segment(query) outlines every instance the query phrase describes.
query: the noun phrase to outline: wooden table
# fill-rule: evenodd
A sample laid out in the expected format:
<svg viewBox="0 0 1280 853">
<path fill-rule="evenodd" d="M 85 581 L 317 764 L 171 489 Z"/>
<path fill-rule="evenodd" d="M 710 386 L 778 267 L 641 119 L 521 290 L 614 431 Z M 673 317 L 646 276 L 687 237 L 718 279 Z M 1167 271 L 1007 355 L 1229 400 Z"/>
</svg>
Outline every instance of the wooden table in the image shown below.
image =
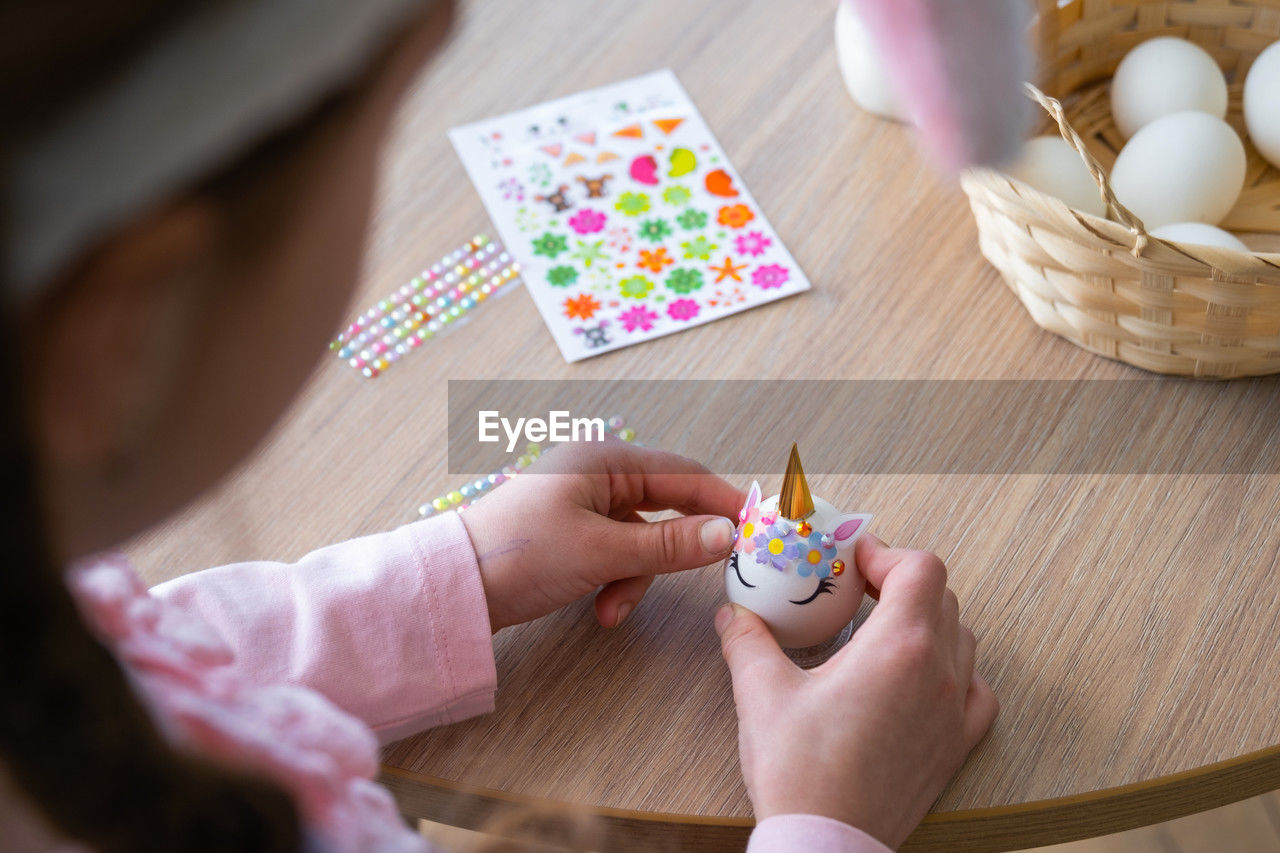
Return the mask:
<svg viewBox="0 0 1280 853">
<path fill-rule="evenodd" d="M 1141 373 L 1090 355 L 1039 330 L 977 252 L 975 228 L 959 189 L 922 166 L 907 129 L 858 112 L 840 84 L 833 53 L 831 2 L 757 3 L 599 2 L 477 0 L 462 7 L 452 40 L 411 93 L 392 140 L 359 306 L 379 298 L 450 247 L 490 226 L 444 135 L 447 127 L 667 66 L 676 71 L 814 285 L 813 292 L 688 332 L 572 365 L 564 364 L 525 292 L 510 292 L 372 382 L 327 356 L 289 414 L 254 459 L 213 494 L 128 548 L 150 582 L 245 557 L 293 559 L 316 546 L 410 521 L 420 501 L 458 484 L 445 470 L 445 380 L 464 378 L 783 378 L 809 343 L 808 325 L 815 316 L 839 318 L 845 343 L 817 375 L 824 378 L 1135 378 Z M 1280 607 L 1276 476 L 848 475 L 812 477 L 815 493 L 877 513 L 876 532 L 889 542 L 934 550 L 948 562 L 966 620 L 980 637 L 979 666 L 1003 702 L 1002 715 L 909 844 L 919 850 L 999 850 L 1104 833 L 1197 811 L 1280 786 Z M 385 777 L 409 814 L 476 827 L 502 804 L 571 803 L 603 816 L 611 849 L 730 848 L 744 841 L 752 820 L 738 769 L 731 689 L 709 621 L 723 589 L 712 569 L 661 580 L 623 629 L 596 628 L 586 604 L 495 637 L 500 684 L 496 714 L 407 739 L 387 749 Z M 777 346 L 743 346 L 768 337 Z"/>
</svg>

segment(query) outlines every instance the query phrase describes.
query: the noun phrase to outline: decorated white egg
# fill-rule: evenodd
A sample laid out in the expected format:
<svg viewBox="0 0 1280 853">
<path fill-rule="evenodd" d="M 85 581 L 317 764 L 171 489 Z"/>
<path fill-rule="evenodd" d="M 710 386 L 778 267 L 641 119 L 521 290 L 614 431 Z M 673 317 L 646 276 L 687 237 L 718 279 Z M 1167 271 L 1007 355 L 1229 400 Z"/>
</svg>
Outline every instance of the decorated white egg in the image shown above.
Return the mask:
<svg viewBox="0 0 1280 853">
<path fill-rule="evenodd" d="M 1110 174 L 1111 185 L 1119 201 L 1140 218 L 1149 230 L 1174 221 L 1218 224 L 1236 203 L 1244 184 L 1246 163 L 1245 150 L 1236 132 L 1221 119 L 1199 111 L 1187 111 L 1161 117 L 1142 127 L 1127 143 L 1118 156 Z"/>
<path fill-rule="evenodd" d="M 824 499 L 812 497 L 812 510 L 799 519 L 787 519 L 779 508 L 779 495 L 762 500 L 759 483 L 753 483 L 741 515 L 734 548 L 725 565 L 725 583 L 729 600 L 758 614 L 770 629 L 781 646 L 794 649 L 815 646 L 837 635 L 854 617 L 862 601 L 866 582 L 854 562 L 853 543 L 868 528 L 872 515 L 859 513 L 842 513 Z"/>
<path fill-rule="evenodd" d="M 1128 52 L 1117 68 L 1110 86 L 1111 111 L 1117 127 L 1125 137 L 1130 137 L 1143 127 L 1160 117 L 1189 110 L 1200 111 L 1221 119 L 1226 115 L 1228 91 L 1224 73 L 1206 50 L 1187 40 L 1174 37 L 1159 37 L 1144 42 Z"/>
</svg>

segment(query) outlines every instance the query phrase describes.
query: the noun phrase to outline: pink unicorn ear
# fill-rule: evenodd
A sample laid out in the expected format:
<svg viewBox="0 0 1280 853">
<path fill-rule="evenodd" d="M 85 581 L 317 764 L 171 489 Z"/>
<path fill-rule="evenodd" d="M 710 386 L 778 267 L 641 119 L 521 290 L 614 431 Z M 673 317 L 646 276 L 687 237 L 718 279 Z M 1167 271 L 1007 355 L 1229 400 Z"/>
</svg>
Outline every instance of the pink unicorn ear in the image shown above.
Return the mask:
<svg viewBox="0 0 1280 853">
<path fill-rule="evenodd" d="M 835 541 L 841 544 L 849 544 L 869 526 L 873 516 L 870 514 L 860 513 L 840 516 L 840 521 L 833 534 Z"/>
<path fill-rule="evenodd" d="M 749 491 L 746 503 L 738 516 L 740 521 L 745 521 L 751 510 L 759 504 L 762 494 L 758 481 L 753 481 L 752 485 Z"/>
</svg>

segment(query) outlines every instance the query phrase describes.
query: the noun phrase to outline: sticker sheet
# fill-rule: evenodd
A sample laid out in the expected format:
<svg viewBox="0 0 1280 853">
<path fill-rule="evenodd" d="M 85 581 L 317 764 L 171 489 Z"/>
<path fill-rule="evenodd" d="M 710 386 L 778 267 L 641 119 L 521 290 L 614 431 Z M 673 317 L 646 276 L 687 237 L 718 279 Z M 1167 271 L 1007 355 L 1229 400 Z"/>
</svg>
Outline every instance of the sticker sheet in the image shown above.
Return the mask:
<svg viewBox="0 0 1280 853">
<path fill-rule="evenodd" d="M 451 130 L 451 139 L 509 252 L 521 263 L 521 276 L 566 360 L 571 362 L 702 324 L 809 289 L 810 284 L 777 235 L 672 72 L 661 71 Z"/>
</svg>

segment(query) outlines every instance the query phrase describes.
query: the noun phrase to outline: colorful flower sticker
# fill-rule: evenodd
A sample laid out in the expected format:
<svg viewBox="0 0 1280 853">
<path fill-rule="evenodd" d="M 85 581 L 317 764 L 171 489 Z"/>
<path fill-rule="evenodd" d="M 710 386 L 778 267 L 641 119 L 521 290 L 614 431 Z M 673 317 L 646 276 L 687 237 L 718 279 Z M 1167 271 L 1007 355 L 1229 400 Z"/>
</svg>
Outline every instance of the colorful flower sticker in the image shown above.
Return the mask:
<svg viewBox="0 0 1280 853">
<path fill-rule="evenodd" d="M 601 308 L 601 303 L 589 294 L 579 294 L 578 296 L 566 298 L 563 304 L 565 316 L 570 319 L 589 319 Z"/>
<path fill-rule="evenodd" d="M 820 578 L 830 577 L 832 570 L 832 561 L 836 558 L 837 550 L 831 537 L 814 530 L 806 539 L 796 539 L 789 543 L 784 550 L 784 555 L 795 561 L 797 573 L 800 577 L 807 577 L 813 574 Z"/>
<path fill-rule="evenodd" d="M 622 296 L 635 299 L 644 299 L 654 286 L 653 282 L 644 276 L 634 276 L 622 280 L 619 283 Z"/>
<path fill-rule="evenodd" d="M 677 185 L 673 185 L 666 188 L 663 192 L 663 201 L 672 206 L 683 206 L 689 203 L 692 196 L 691 191 L 685 187 Z"/>
<path fill-rule="evenodd" d="M 758 230 L 735 236 L 735 246 L 739 254 L 753 257 L 757 257 L 765 252 L 772 244 L 773 240 Z"/>
<path fill-rule="evenodd" d="M 505 200 L 519 202 L 523 202 L 525 197 L 523 184 L 514 177 L 509 177 L 499 182 L 498 186 L 498 190 L 502 193 Z"/>
<path fill-rule="evenodd" d="M 684 230 L 696 230 L 705 227 L 708 219 L 708 213 L 691 208 L 684 211 L 676 217 L 676 221 Z"/>
<path fill-rule="evenodd" d="M 672 229 L 663 218 L 644 220 L 637 230 L 638 236 L 651 242 L 661 242 L 664 238 L 672 233 Z"/>
<path fill-rule="evenodd" d="M 638 216 L 650 210 L 650 199 L 646 193 L 624 192 L 619 197 L 614 207 L 627 216 Z"/>
<path fill-rule="evenodd" d="M 625 331 L 630 332 L 640 331 L 647 332 L 651 330 L 659 315 L 642 305 L 636 305 L 621 313 L 618 318 L 622 324 Z"/>
<path fill-rule="evenodd" d="M 608 261 L 608 256 L 603 249 L 604 240 L 589 242 L 577 240 L 575 250 L 571 253 L 570 257 L 581 262 L 584 267 L 590 268 L 595 261 Z"/>
<path fill-rule="evenodd" d="M 788 546 L 794 543 L 798 537 L 794 530 L 786 527 L 777 525 L 770 522 L 763 532 L 756 534 L 752 541 L 756 548 L 755 553 L 757 563 L 763 565 L 770 566 L 779 571 L 784 571 L 791 562 L 784 554 Z M 765 523 L 763 517 L 760 522 Z"/>
<path fill-rule="evenodd" d="M 532 241 L 534 255 L 541 255 L 553 259 L 563 252 L 567 250 L 567 239 L 563 236 L 547 232 Z"/>
<path fill-rule="evenodd" d="M 693 240 L 681 242 L 680 245 L 683 251 L 683 257 L 688 260 L 696 259 L 701 260 L 709 260 L 711 252 L 718 248 L 717 244 L 712 243 L 702 236 L 700 236 Z"/>
<path fill-rule="evenodd" d="M 608 248 L 620 254 L 624 254 L 630 251 L 632 247 L 633 236 L 629 228 L 625 226 L 619 225 L 611 228 L 606 232 L 606 239 Z"/>
<path fill-rule="evenodd" d="M 528 170 L 527 175 L 529 182 L 539 187 L 546 187 L 550 185 L 553 175 L 548 163 L 538 162 L 531 165 Z"/>
<path fill-rule="evenodd" d="M 747 298 L 746 293 L 740 287 L 734 286 L 731 288 L 716 289 L 707 301 L 708 305 L 713 306 L 724 306 L 744 303 Z"/>
<path fill-rule="evenodd" d="M 777 264 L 759 266 L 752 272 L 752 283 L 762 289 L 779 288 L 788 281 L 790 276 L 787 268 Z"/>
<path fill-rule="evenodd" d="M 606 214 L 587 208 L 582 208 L 576 214 L 568 219 L 568 224 L 576 233 L 585 235 L 602 231 L 606 221 Z"/>
<path fill-rule="evenodd" d="M 558 287 L 566 287 L 572 285 L 578 279 L 578 272 L 571 266 L 561 265 L 552 268 L 548 271 L 546 277 L 549 284 Z"/>
<path fill-rule="evenodd" d="M 722 207 L 718 211 L 717 222 L 730 228 L 738 229 L 742 227 L 755 218 L 750 208 L 743 204 L 735 204 Z"/>
<path fill-rule="evenodd" d="M 695 269 L 679 268 L 671 271 L 665 282 L 666 286 L 671 290 L 681 294 L 687 294 L 702 287 L 704 283 L 701 271 Z"/>
<path fill-rule="evenodd" d="M 542 213 L 536 209 L 526 206 L 522 206 L 517 209 L 515 216 L 515 223 L 518 229 L 522 232 L 526 232 L 538 230 L 542 228 L 544 223 L 544 219 Z"/>
<path fill-rule="evenodd" d="M 661 273 L 666 267 L 675 263 L 674 259 L 669 256 L 665 247 L 660 247 L 655 250 L 642 249 L 639 253 L 639 259 L 636 265 L 641 268 L 646 269 L 654 273 Z"/>
<path fill-rule="evenodd" d="M 730 277 L 735 282 L 743 282 L 740 273 L 748 267 L 748 264 L 733 265 L 731 257 L 725 256 L 722 266 L 709 265 L 709 269 L 717 274 L 715 279 L 715 283 L 719 283 Z"/>
<path fill-rule="evenodd" d="M 612 294 L 615 289 L 615 279 L 612 273 L 607 269 L 597 266 L 585 271 L 581 279 L 584 285 L 592 291 Z"/>
<path fill-rule="evenodd" d="M 689 299 L 678 299 L 671 302 L 667 308 L 667 314 L 675 320 L 683 321 L 687 321 L 696 317 L 700 310 L 700 306 L 695 300 Z"/>
</svg>

